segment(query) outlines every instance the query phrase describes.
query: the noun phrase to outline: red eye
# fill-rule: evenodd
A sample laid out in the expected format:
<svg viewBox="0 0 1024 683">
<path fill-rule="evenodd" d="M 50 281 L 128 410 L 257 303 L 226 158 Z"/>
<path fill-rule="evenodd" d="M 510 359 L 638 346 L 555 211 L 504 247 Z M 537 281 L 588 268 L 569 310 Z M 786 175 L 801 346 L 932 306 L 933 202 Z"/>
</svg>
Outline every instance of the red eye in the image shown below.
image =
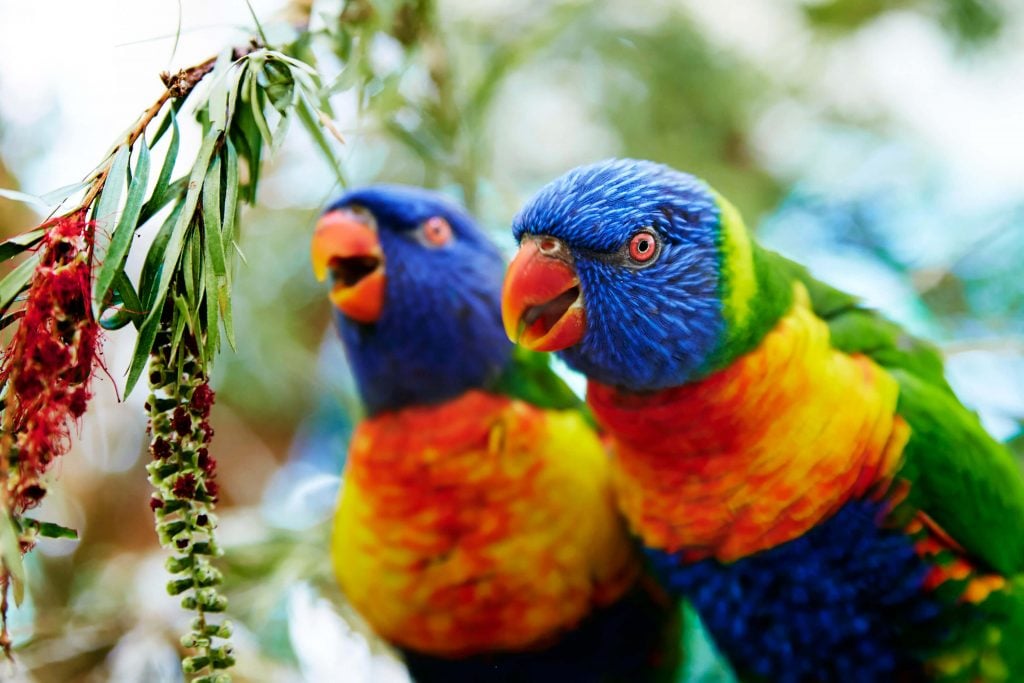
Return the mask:
<svg viewBox="0 0 1024 683">
<path fill-rule="evenodd" d="M 438 217 L 432 217 L 424 223 L 422 229 L 424 237 L 429 244 L 436 246 L 441 246 L 447 244 L 450 240 L 452 236 L 452 230 L 450 225 L 444 218 Z"/>
<path fill-rule="evenodd" d="M 632 237 L 629 243 L 629 255 L 634 261 L 641 262 L 646 262 L 652 259 L 655 255 L 657 251 L 657 243 L 655 237 L 651 233 L 645 232 L 639 232 Z"/>
</svg>

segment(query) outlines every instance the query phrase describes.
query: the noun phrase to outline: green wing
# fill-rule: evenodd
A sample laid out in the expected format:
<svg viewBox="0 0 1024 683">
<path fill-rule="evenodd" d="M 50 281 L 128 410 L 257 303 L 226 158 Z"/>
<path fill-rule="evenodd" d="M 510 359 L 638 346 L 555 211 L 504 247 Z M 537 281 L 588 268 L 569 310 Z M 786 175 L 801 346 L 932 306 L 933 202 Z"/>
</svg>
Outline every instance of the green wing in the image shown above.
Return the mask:
<svg viewBox="0 0 1024 683">
<path fill-rule="evenodd" d="M 594 427 L 594 420 L 585 403 L 550 367 L 550 354 L 535 352 L 516 346 L 513 351 L 510 361 L 502 372 L 489 388 L 498 393 L 522 400 L 540 408 L 560 410 L 576 410 L 583 414 L 587 421 Z"/>
<path fill-rule="evenodd" d="M 1024 477 L 1010 452 L 983 429 L 976 415 L 961 404 L 945 379 L 941 354 L 936 347 L 911 335 L 876 312 L 861 306 L 855 297 L 813 279 L 803 267 L 769 251 L 765 256 L 807 287 L 815 313 L 828 323 L 833 346 L 843 352 L 864 354 L 889 371 L 901 387 L 897 411 L 913 429 L 901 475 L 913 482 L 909 502 L 926 513 L 972 554 L 1007 576 L 1024 571 Z"/>
</svg>

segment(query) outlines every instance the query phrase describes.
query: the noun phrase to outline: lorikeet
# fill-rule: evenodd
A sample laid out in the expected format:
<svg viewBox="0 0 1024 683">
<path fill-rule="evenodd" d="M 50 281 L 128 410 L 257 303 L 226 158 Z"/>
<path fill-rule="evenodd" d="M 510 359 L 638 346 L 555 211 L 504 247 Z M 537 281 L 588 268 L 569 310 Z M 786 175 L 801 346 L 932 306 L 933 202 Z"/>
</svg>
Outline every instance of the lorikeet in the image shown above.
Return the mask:
<svg viewBox="0 0 1024 683">
<path fill-rule="evenodd" d="M 946 383 L 939 351 L 752 240 L 737 210 L 701 180 L 653 162 L 614 160 L 575 169 L 542 189 L 515 218 L 513 229 L 521 245 L 504 283 L 503 312 L 507 333 L 530 349 L 554 351 L 588 377 L 588 404 L 612 441 L 613 477 L 619 504 L 667 586 L 691 599 L 721 650 L 746 679 L 772 681 L 1024 681 L 1024 480 L 1010 453 L 987 434 Z"/>
<path fill-rule="evenodd" d="M 401 649 L 415 679 L 423 681 L 660 681 L 673 674 L 678 658 L 678 609 L 640 580 L 641 553 L 630 540 L 612 497 L 606 454 L 578 399 L 548 367 L 546 355 L 515 350 L 501 327 L 500 294 L 504 263 L 499 253 L 465 212 L 436 193 L 411 187 L 377 186 L 349 192 L 328 208 L 319 221 L 312 242 L 313 269 L 319 279 L 329 278 L 337 324 L 367 415 L 353 435 L 333 531 L 332 552 L 336 576 L 346 596 L 377 633 Z"/>
</svg>

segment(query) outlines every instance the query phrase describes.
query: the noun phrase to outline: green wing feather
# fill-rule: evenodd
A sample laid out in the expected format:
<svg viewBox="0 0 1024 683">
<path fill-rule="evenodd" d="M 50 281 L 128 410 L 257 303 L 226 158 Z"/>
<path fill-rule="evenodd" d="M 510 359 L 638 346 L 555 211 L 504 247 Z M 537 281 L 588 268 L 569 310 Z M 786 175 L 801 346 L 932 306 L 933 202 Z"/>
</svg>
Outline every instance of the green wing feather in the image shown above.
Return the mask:
<svg viewBox="0 0 1024 683">
<path fill-rule="evenodd" d="M 581 413 L 592 427 L 596 425 L 585 403 L 550 366 L 550 354 L 535 352 L 516 346 L 505 369 L 488 388 L 493 391 L 521 400 L 543 409 L 566 410 L 575 410 Z"/>
<path fill-rule="evenodd" d="M 976 415 L 961 404 L 945 379 L 941 354 L 935 346 L 914 337 L 876 312 L 862 306 L 855 297 L 815 280 L 803 267 L 772 252 L 760 254 L 807 287 L 815 313 L 828 323 L 833 346 L 843 352 L 864 354 L 889 371 L 901 387 L 897 411 L 911 426 L 912 435 L 904 453 L 904 465 L 900 475 L 913 482 L 909 502 L 925 512 L 973 555 L 1007 576 L 1024 571 L 1024 478 L 1010 451 L 985 432 Z"/>
</svg>

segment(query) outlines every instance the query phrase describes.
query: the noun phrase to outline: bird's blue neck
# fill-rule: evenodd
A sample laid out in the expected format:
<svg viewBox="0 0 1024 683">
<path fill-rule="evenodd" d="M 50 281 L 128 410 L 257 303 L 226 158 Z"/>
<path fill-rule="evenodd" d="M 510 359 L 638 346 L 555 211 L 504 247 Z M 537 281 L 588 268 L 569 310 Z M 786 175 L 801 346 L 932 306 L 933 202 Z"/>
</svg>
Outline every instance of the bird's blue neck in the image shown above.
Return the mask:
<svg viewBox="0 0 1024 683">
<path fill-rule="evenodd" d="M 436 404 L 458 396 L 470 389 L 485 387 L 499 376 L 510 358 L 512 346 L 503 332 L 497 301 L 498 292 L 482 292 L 476 297 L 471 296 L 455 305 L 455 314 L 436 315 L 430 311 L 451 309 L 451 302 L 439 310 L 421 300 L 422 305 L 399 311 L 392 307 L 376 324 L 366 325 L 357 323 L 338 314 L 338 327 L 363 402 L 369 415 L 415 405 Z M 423 296 L 443 297 L 451 293 L 436 291 Z"/>
</svg>

